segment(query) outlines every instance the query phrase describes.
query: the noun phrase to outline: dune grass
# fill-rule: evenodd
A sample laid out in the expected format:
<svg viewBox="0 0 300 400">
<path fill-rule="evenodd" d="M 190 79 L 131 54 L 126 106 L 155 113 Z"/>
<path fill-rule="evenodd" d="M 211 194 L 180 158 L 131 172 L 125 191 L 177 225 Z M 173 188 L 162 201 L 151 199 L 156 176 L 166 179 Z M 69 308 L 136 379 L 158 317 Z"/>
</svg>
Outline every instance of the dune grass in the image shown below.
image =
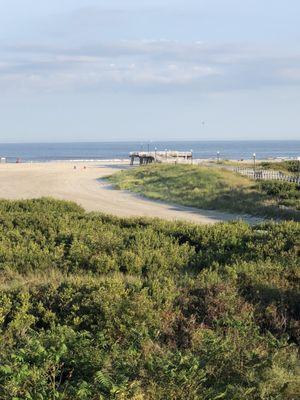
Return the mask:
<svg viewBox="0 0 300 400">
<path fill-rule="evenodd" d="M 146 166 L 123 171 L 108 178 L 110 182 L 114 184 L 117 189 L 130 190 L 146 197 L 198 208 L 222 210 L 226 211 L 279 218 L 300 220 L 300 198 L 295 197 L 272 195 L 263 190 L 260 184 L 228 170 L 217 168 L 187 165 L 164 165 L 160 164 Z"/>
</svg>

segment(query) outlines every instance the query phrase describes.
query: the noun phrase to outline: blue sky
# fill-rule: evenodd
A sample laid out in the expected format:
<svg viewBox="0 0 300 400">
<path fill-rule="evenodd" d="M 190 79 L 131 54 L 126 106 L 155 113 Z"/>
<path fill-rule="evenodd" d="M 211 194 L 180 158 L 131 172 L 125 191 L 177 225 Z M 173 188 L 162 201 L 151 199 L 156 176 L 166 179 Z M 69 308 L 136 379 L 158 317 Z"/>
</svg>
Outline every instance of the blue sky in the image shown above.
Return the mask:
<svg viewBox="0 0 300 400">
<path fill-rule="evenodd" d="M 0 141 L 138 140 L 213 139 L 300 139 L 300 2 L 296 0 L 242 0 L 159 0 L 112 0 L 108 1 L 74 0 L 0 0 Z"/>
</svg>

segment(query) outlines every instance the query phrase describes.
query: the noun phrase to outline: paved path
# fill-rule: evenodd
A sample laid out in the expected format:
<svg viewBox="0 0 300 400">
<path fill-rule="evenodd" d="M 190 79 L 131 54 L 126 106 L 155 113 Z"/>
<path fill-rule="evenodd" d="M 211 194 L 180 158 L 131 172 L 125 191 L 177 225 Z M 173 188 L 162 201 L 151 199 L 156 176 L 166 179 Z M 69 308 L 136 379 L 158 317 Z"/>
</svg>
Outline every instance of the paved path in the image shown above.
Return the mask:
<svg viewBox="0 0 300 400">
<path fill-rule="evenodd" d="M 237 219 L 244 219 L 251 223 L 258 223 L 261 219 L 221 212 L 200 210 L 193 208 L 167 204 L 160 202 L 148 200 L 127 192 L 114 190 L 105 182 L 101 178 L 116 172 L 122 168 L 127 168 L 123 165 L 114 164 L 110 165 L 92 162 L 86 163 L 76 163 L 76 170 L 71 162 L 54 162 L 52 163 L 24 164 L 6 164 L 0 165 L 0 178 L 1 198 L 12 199 L 20 199 L 37 198 L 45 196 L 74 201 L 81 205 L 88 211 L 98 211 L 123 217 L 134 216 L 156 217 L 171 220 L 181 220 L 199 223 L 212 223 Z"/>
</svg>

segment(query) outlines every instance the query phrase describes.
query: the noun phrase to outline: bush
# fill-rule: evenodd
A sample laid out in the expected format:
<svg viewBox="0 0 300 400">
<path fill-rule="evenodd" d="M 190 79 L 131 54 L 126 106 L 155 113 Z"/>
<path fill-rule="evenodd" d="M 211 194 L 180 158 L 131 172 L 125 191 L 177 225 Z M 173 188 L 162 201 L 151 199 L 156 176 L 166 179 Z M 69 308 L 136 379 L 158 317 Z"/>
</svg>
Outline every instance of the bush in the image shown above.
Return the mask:
<svg viewBox="0 0 300 400">
<path fill-rule="evenodd" d="M 298 184 L 285 181 L 261 181 L 259 184 L 259 188 L 266 193 L 271 196 L 275 196 L 279 198 L 286 199 L 291 199 L 300 198 L 300 187 Z"/>
<path fill-rule="evenodd" d="M 299 168 L 300 164 L 298 160 L 289 160 L 280 162 L 275 162 L 265 161 L 260 163 L 260 165 L 263 169 L 278 170 L 279 170 L 286 173 L 292 173 L 294 174 L 300 172 Z"/>
<path fill-rule="evenodd" d="M 300 225 L 294 222 L 272 223 L 250 226 L 240 222 L 205 226 L 140 219 L 120 219 L 95 213 L 87 214 L 74 204 L 43 199 L 38 201 L 0 202 L 0 271 L 0 399 L 27 399 L 95 400 L 104 399 L 134 400 L 181 399 L 292 400 L 299 397 L 299 379 L 297 346 L 300 342 L 299 256 Z"/>
<path fill-rule="evenodd" d="M 297 160 L 289 160 L 284 162 L 286 167 L 289 172 L 295 173 L 300 172 L 300 162 Z"/>
</svg>

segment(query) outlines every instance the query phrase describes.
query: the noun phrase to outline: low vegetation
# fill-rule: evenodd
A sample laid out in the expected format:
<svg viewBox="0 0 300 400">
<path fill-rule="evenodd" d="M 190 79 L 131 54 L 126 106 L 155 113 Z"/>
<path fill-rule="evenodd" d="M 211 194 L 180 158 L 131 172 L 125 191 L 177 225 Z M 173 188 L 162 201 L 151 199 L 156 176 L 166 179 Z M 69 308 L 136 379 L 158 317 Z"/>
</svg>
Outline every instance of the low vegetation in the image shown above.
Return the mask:
<svg viewBox="0 0 300 400">
<path fill-rule="evenodd" d="M 187 165 L 174 165 L 159 164 L 125 170 L 108 178 L 118 189 L 130 190 L 147 197 L 199 208 L 220 210 L 279 218 L 300 220 L 300 194 L 299 185 L 287 182 L 275 181 L 258 183 L 225 169 Z"/>
<path fill-rule="evenodd" d="M 196 400 L 294 400 L 300 397 L 298 348 L 300 341 L 299 253 L 300 224 L 296 222 L 267 223 L 257 226 L 250 226 L 241 222 L 205 226 L 140 219 L 120 219 L 96 213 L 87 214 L 76 204 L 46 199 L 0 203 L 0 398 L 4 400 L 44 399 L 83 400 L 117 399 L 152 400 L 179 399 Z"/>
<path fill-rule="evenodd" d="M 286 160 L 288 161 L 276 162 L 261 162 L 259 165 L 262 169 L 277 170 L 290 175 L 294 174 L 296 175 L 300 174 L 300 161 L 296 160 Z"/>
<path fill-rule="evenodd" d="M 298 176 L 300 173 L 300 160 L 271 161 L 262 161 L 256 160 L 256 166 L 257 170 L 264 170 L 279 171 L 287 175 L 291 175 Z M 236 161 L 222 160 L 219 162 L 214 161 L 207 164 L 222 166 L 229 166 L 245 168 L 253 168 L 253 161 Z"/>
</svg>

